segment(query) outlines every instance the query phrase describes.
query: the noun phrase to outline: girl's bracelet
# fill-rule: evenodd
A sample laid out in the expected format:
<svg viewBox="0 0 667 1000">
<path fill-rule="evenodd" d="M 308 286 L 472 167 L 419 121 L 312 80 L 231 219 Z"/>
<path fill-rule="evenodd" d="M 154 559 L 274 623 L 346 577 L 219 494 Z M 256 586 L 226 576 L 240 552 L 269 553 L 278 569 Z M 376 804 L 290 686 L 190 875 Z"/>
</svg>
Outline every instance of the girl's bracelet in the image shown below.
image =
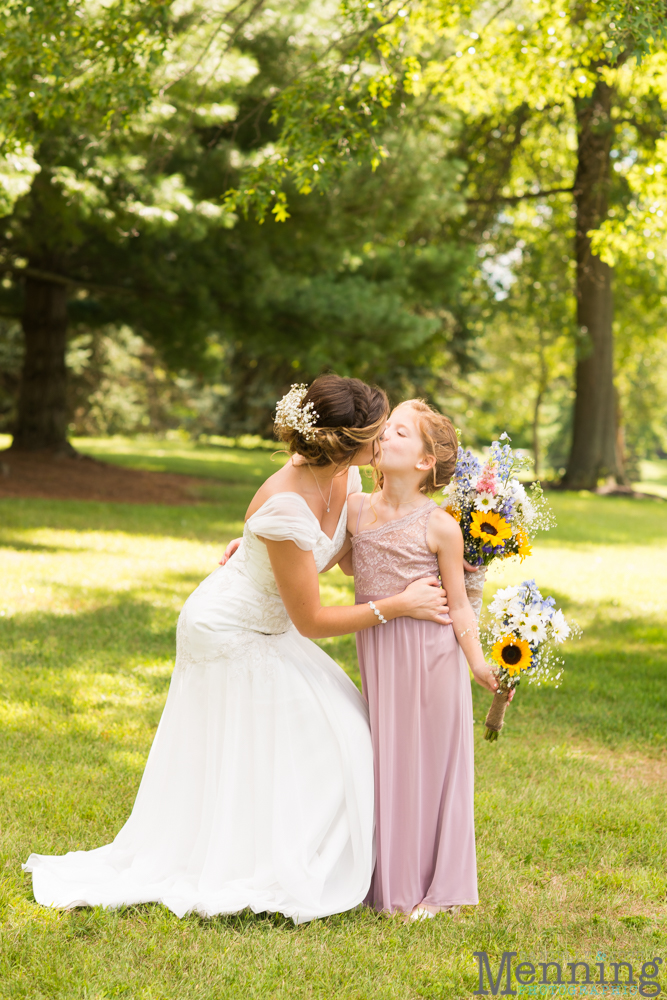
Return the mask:
<svg viewBox="0 0 667 1000">
<path fill-rule="evenodd" d="M 379 620 L 379 624 L 387 624 L 387 620 L 379 610 L 373 601 L 369 601 L 368 604 L 372 610 Z"/>
</svg>

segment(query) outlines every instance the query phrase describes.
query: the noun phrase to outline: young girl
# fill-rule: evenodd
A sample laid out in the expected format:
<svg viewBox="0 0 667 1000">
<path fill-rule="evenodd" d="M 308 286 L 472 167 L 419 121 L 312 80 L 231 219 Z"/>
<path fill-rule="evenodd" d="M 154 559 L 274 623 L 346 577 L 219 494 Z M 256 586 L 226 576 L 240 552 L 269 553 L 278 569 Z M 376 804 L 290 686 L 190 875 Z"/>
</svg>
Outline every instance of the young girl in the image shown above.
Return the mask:
<svg viewBox="0 0 667 1000">
<path fill-rule="evenodd" d="M 492 692 L 498 687 L 494 674 L 483 658 L 474 612 L 467 599 L 463 575 L 463 540 L 458 523 L 427 496 L 450 481 L 457 457 L 457 438 L 451 422 L 420 400 L 409 400 L 393 410 L 381 440 L 381 491 L 349 497 L 348 527 L 352 537 L 352 557 L 343 568 L 354 572 L 356 602 L 369 604 L 405 588 L 412 580 L 439 574 L 448 598 L 451 625 L 395 617 L 390 623 L 376 610 L 377 626 L 357 632 L 357 646 L 364 693 L 368 701 L 374 755 L 377 863 L 367 902 L 379 911 L 400 911 L 417 919 L 462 905 L 478 903 L 474 830 L 472 701 L 467 661 L 477 682 Z"/>
</svg>

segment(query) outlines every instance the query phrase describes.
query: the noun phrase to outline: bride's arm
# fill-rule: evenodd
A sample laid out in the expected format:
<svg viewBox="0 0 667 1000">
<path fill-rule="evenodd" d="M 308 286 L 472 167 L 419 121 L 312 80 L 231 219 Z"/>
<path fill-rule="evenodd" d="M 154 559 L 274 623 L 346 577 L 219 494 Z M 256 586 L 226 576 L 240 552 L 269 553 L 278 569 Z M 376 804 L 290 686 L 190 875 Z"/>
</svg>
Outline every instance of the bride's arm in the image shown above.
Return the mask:
<svg viewBox="0 0 667 1000">
<path fill-rule="evenodd" d="M 302 550 L 293 541 L 273 541 L 262 539 L 266 545 L 279 592 L 290 618 L 300 633 L 310 638 L 322 638 L 352 633 L 378 624 L 379 620 L 368 604 L 322 607 L 320 599 L 318 572 L 312 552 Z M 387 621 L 397 617 L 411 617 L 445 624 L 447 610 L 444 592 L 435 576 L 413 583 L 401 594 L 375 602 L 377 608 Z"/>
</svg>

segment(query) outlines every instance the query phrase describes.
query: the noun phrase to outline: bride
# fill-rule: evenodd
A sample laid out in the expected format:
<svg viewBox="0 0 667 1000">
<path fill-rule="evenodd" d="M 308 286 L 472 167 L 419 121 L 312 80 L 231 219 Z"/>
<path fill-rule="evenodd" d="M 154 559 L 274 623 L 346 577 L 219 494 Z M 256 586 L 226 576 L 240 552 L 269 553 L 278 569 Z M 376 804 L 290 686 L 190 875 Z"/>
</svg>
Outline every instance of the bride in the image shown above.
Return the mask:
<svg viewBox="0 0 667 1000">
<path fill-rule="evenodd" d="M 94 850 L 71 852 L 61 857 L 31 854 L 23 868 L 32 873 L 35 899 L 43 905 L 64 908 L 86 905 L 117 906 L 158 901 L 180 916 L 193 911 L 206 916 L 243 910 L 279 912 L 300 922 L 353 908 L 366 897 L 373 869 L 373 758 L 365 701 L 341 668 L 310 639 L 359 631 L 400 615 L 438 621 L 446 611 L 444 593 L 435 578 L 415 582 L 401 594 L 370 606 L 321 607 L 317 575 L 336 563 L 345 542 L 347 495 L 362 489 L 357 465 L 370 463 L 389 408 L 385 394 L 358 380 L 329 375 L 318 378 L 309 389 L 296 385 L 277 406 L 276 429 L 293 457 L 263 484 L 249 507 L 241 546 L 233 558 L 210 575 L 187 600 L 178 621 L 176 663 L 166 704 L 148 759 L 132 813 L 112 843 Z"/>
</svg>

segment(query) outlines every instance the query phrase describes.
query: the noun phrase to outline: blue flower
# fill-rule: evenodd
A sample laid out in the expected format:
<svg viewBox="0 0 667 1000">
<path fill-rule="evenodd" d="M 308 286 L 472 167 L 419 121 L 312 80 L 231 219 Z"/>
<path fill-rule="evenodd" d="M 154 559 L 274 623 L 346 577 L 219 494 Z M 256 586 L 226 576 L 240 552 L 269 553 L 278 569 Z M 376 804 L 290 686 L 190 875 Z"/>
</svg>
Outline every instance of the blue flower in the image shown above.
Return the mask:
<svg viewBox="0 0 667 1000">
<path fill-rule="evenodd" d="M 500 515 L 506 519 L 510 519 L 514 509 L 514 502 L 512 498 L 507 498 L 503 503 L 498 511 Z"/>
<path fill-rule="evenodd" d="M 481 471 L 481 464 L 474 454 L 469 449 L 465 450 L 459 445 L 457 461 L 454 477 L 458 480 L 466 480 L 465 487 L 470 490 L 470 477 L 478 476 Z"/>
<path fill-rule="evenodd" d="M 508 443 L 502 446 L 498 440 L 491 443 L 490 454 L 493 461 L 497 466 L 499 475 L 502 480 L 507 480 L 514 466 L 514 459 L 511 447 Z"/>
</svg>

